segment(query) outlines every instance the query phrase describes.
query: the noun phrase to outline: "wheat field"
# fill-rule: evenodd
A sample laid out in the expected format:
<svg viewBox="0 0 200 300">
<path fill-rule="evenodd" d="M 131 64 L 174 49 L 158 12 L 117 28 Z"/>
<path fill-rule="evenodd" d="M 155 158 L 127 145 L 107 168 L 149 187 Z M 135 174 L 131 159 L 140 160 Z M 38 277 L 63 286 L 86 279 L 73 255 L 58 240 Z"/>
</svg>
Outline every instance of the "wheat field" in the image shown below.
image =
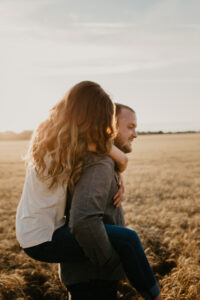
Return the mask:
<svg viewBox="0 0 200 300">
<path fill-rule="evenodd" d="M 129 155 L 129 165 L 123 176 L 126 192 L 123 203 L 126 223 L 129 228 L 136 230 L 142 241 L 146 253 L 161 288 L 162 293 L 165 300 L 200 300 L 200 133 L 194 134 L 172 134 L 139 136 L 134 142 L 133 147 L 134 151 Z M 41 299 L 68 299 L 66 290 L 59 280 L 56 264 L 49 264 L 37 262 L 27 257 L 20 248 L 15 237 L 15 218 L 16 208 L 22 192 L 25 173 L 24 163 L 21 159 L 27 148 L 28 141 L 0 141 L 0 299 L 4 300 Z M 119 285 L 119 299 L 141 299 L 134 289 L 127 283 L 123 282 Z"/>
</svg>

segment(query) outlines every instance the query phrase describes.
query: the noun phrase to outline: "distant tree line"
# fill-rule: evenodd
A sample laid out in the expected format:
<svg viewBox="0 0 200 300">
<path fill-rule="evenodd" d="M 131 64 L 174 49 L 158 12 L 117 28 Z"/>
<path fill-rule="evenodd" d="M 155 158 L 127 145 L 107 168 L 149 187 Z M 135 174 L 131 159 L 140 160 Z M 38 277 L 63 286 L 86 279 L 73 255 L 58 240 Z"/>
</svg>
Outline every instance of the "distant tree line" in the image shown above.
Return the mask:
<svg viewBox="0 0 200 300">
<path fill-rule="evenodd" d="M 193 131 L 189 130 L 191 131 L 174 131 L 176 132 L 172 131 L 174 132 L 168 131 L 170 132 L 156 131 L 140 131 L 138 132 L 137 130 L 137 134 L 140 135 L 148 135 L 163 134 L 185 134 L 196 133 L 200 133 L 200 131 Z"/>
<path fill-rule="evenodd" d="M 12 131 L 0 132 L 0 140 L 6 141 L 11 140 L 30 140 L 33 133 L 33 131 L 31 130 L 27 130 L 20 133 L 17 133 Z M 196 133 L 200 132 L 200 131 L 183 131 L 171 132 L 155 131 L 151 131 L 143 132 L 145 131 L 140 131 L 139 130 L 138 135 L 144 135 L 167 134 L 177 134 Z"/>
</svg>

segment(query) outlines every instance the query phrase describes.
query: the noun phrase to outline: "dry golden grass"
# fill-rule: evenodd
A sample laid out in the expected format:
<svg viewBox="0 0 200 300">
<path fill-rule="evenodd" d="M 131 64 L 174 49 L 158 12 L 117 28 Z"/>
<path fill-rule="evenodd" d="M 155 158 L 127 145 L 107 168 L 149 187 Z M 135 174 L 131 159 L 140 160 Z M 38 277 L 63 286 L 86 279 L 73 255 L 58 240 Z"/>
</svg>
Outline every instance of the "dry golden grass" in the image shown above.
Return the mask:
<svg viewBox="0 0 200 300">
<path fill-rule="evenodd" d="M 147 255 L 159 282 L 165 300 L 200 300 L 200 134 L 181 134 L 179 135 L 167 135 L 141 136 L 134 143 L 134 151 L 129 157 L 129 166 L 124 176 L 124 180 L 126 188 L 126 196 L 123 204 L 127 225 L 138 232 L 140 236 Z M 2 142 L 0 144 L 0 260 L 0 299 L 38 299 L 67 299 L 65 287 L 59 282 L 56 265 L 37 262 L 27 257 L 20 248 L 15 237 L 15 215 L 17 204 L 20 198 L 24 180 L 25 170 L 24 164 L 20 159 L 27 146 L 27 142 L 19 141 Z M 121 284 L 119 289 L 123 299 L 140 299 L 136 292 L 127 284 Z"/>
</svg>

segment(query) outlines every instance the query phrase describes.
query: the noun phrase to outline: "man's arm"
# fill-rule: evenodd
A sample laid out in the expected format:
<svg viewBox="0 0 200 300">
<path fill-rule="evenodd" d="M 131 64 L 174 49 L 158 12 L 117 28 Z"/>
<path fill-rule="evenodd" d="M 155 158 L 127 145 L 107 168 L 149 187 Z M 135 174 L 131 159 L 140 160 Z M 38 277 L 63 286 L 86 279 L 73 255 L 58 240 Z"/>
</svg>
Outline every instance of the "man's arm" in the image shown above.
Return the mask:
<svg viewBox="0 0 200 300">
<path fill-rule="evenodd" d="M 103 157 L 100 161 L 91 164 L 91 165 L 84 169 L 74 191 L 70 213 L 69 226 L 76 239 L 86 255 L 90 260 L 93 263 L 100 266 L 116 267 L 120 261 L 118 256 L 111 244 L 106 231 L 103 221 L 102 221 L 107 203 L 114 171 L 113 162 L 109 157 Z"/>
</svg>

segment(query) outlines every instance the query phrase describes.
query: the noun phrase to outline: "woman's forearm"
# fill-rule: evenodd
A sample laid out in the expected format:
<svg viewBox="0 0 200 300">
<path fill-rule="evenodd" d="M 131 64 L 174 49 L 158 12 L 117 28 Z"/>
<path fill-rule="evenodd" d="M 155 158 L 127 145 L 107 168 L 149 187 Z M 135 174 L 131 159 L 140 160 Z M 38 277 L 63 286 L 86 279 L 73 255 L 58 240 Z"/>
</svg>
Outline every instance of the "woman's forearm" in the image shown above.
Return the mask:
<svg viewBox="0 0 200 300">
<path fill-rule="evenodd" d="M 110 152 L 108 154 L 115 162 L 119 171 L 119 172 L 123 172 L 126 168 L 128 163 L 128 158 L 126 154 L 124 153 L 118 148 L 114 145 L 112 145 L 111 148 Z M 96 152 L 96 145 L 94 143 L 90 143 L 88 146 L 88 150 L 94 152 Z"/>
<path fill-rule="evenodd" d="M 119 172 L 123 172 L 126 168 L 128 163 L 128 158 L 126 154 L 124 153 L 118 148 L 114 145 L 112 145 L 110 152 L 107 154 L 116 162 Z"/>
</svg>

